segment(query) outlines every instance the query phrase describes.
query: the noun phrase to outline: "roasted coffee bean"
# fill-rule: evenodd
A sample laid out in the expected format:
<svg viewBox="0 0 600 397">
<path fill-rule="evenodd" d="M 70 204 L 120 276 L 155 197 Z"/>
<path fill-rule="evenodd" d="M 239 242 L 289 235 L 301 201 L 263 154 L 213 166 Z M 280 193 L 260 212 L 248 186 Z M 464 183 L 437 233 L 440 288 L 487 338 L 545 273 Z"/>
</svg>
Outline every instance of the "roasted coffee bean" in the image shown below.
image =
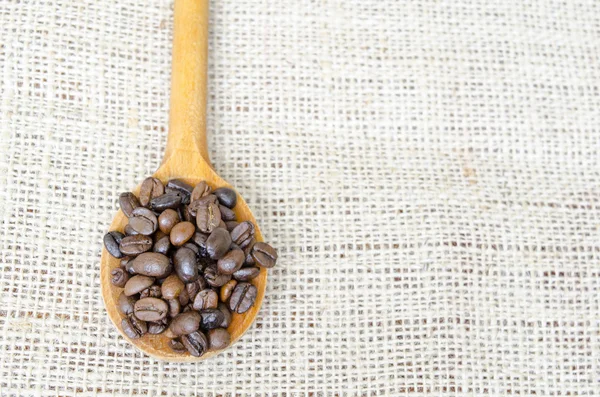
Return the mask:
<svg viewBox="0 0 600 397">
<path fill-rule="evenodd" d="M 211 192 L 211 188 L 206 182 L 202 181 L 196 185 L 191 193 L 190 202 L 193 202 L 197 200 L 210 194 Z"/>
<path fill-rule="evenodd" d="M 227 207 L 222 205 L 219 205 L 219 209 L 221 214 L 221 219 L 224 221 L 234 221 L 236 220 L 236 216 L 234 211 Z"/>
<path fill-rule="evenodd" d="M 218 228 L 223 228 L 221 229 L 227 230 L 227 227 L 224 221 L 222 220 L 221 220 L 218 226 Z"/>
<path fill-rule="evenodd" d="M 161 181 L 156 178 L 149 177 L 145 179 L 142 183 L 139 196 L 139 201 L 142 206 L 147 207 L 151 200 L 164 194 L 164 187 Z"/>
<path fill-rule="evenodd" d="M 151 235 L 157 230 L 158 226 L 158 220 L 156 216 L 153 212 L 146 208 L 142 207 L 138 207 L 132 211 L 132 215 L 129 219 L 129 225 L 136 231 L 140 234 L 145 235 Z"/>
<path fill-rule="evenodd" d="M 116 258 L 121 258 L 125 254 L 120 251 L 120 244 L 125 236 L 121 233 L 117 231 L 112 231 L 105 234 L 103 241 L 104 241 L 104 245 L 109 254 Z"/>
<path fill-rule="evenodd" d="M 190 301 L 190 298 L 186 289 L 185 289 L 181 291 L 181 292 L 178 299 L 182 308 L 187 305 Z"/>
<path fill-rule="evenodd" d="M 190 301 L 194 301 L 195 298 L 198 292 L 207 288 L 208 286 L 204 278 L 205 277 L 199 276 L 198 279 L 193 282 L 186 284 L 186 290 L 189 296 L 190 300 Z"/>
<path fill-rule="evenodd" d="M 197 312 L 192 310 L 187 312 L 182 313 L 174 317 L 170 325 L 169 330 L 176 336 L 186 335 L 198 330 L 202 316 Z"/>
<path fill-rule="evenodd" d="M 209 236 L 206 241 L 206 249 L 208 254 L 211 258 L 216 260 L 222 258 L 228 251 L 232 241 L 230 234 L 225 229 L 217 228 Z"/>
<path fill-rule="evenodd" d="M 207 334 L 207 338 L 210 351 L 211 350 L 221 350 L 227 347 L 230 343 L 230 335 L 226 329 L 222 328 L 216 328 L 211 330 Z"/>
<path fill-rule="evenodd" d="M 196 257 L 199 257 L 200 255 L 200 251 L 199 247 L 195 244 L 191 242 L 190 242 L 183 244 L 183 247 L 190 249 L 195 252 Z"/>
<path fill-rule="evenodd" d="M 220 259 L 218 260 L 217 265 L 217 269 L 219 273 L 224 274 L 232 274 L 240 269 L 241 269 L 245 259 L 243 251 L 240 249 L 233 249 Z"/>
<path fill-rule="evenodd" d="M 253 279 L 257 277 L 260 273 L 260 269 L 257 267 L 244 267 L 233 273 L 233 278 L 239 281 L 248 281 Z"/>
<path fill-rule="evenodd" d="M 171 274 L 173 268 L 168 257 L 159 253 L 148 252 L 138 255 L 133 261 L 133 268 L 136 274 L 160 278 L 163 278 Z"/>
<path fill-rule="evenodd" d="M 218 273 L 216 265 L 213 264 L 204 269 L 204 277 L 209 286 L 214 287 L 220 287 L 229 281 L 233 277 L 230 275 L 222 274 Z"/>
<path fill-rule="evenodd" d="M 204 257 L 208 256 L 208 254 L 206 248 L 206 241 L 208 237 L 208 235 L 198 232 L 196 232 L 193 236 L 191 240 L 195 244 L 199 247 L 199 255 L 200 257 Z"/>
<path fill-rule="evenodd" d="M 148 323 L 148 333 L 154 335 L 160 334 L 163 332 L 167 329 L 168 325 L 164 320 L 167 320 L 165 319 L 162 320 L 158 322 L 152 322 Z"/>
<path fill-rule="evenodd" d="M 223 316 L 223 320 L 220 324 L 219 327 L 224 328 L 228 328 L 231 323 L 232 319 L 232 315 L 229 309 L 228 308 L 227 304 L 221 302 L 221 303 L 218 304 L 218 309 L 222 312 Z"/>
<path fill-rule="evenodd" d="M 138 235 L 139 233 L 132 228 L 130 224 L 127 224 L 124 228 L 124 233 L 127 237 L 128 236 Z"/>
<path fill-rule="evenodd" d="M 184 205 L 179 208 L 179 213 L 178 213 L 181 220 L 190 222 L 194 224 L 195 226 L 196 218 L 196 213 L 192 214 L 189 209 L 190 205 Z"/>
<path fill-rule="evenodd" d="M 156 298 L 149 297 L 147 298 L 143 298 L 137 301 L 134 306 L 134 313 L 137 318 L 144 321 L 150 321 L 155 322 L 163 319 L 167 314 L 169 310 L 168 304 L 164 300 Z"/>
<path fill-rule="evenodd" d="M 140 206 L 140 203 L 137 198 L 132 192 L 121 193 L 119 197 L 119 204 L 122 211 L 128 218 L 132 216 L 132 211 L 136 208 Z"/>
<path fill-rule="evenodd" d="M 155 279 L 151 277 L 140 275 L 135 275 L 128 280 L 124 287 L 124 291 L 125 295 L 130 296 L 137 294 L 141 292 L 152 285 Z"/>
<path fill-rule="evenodd" d="M 187 351 L 186 347 L 178 340 L 176 339 L 171 339 L 169 342 L 169 346 L 174 352 L 179 353 L 183 353 Z"/>
<path fill-rule="evenodd" d="M 166 189 L 167 192 L 176 192 L 181 194 L 182 198 L 182 204 L 190 204 L 190 197 L 193 190 L 193 187 L 185 182 L 179 179 L 173 179 L 167 182 Z"/>
<path fill-rule="evenodd" d="M 168 254 L 171 247 L 170 238 L 168 235 L 166 235 L 161 237 L 161 238 L 156 240 L 152 249 L 153 252 L 163 254 L 163 255 L 167 255 Z"/>
<path fill-rule="evenodd" d="M 218 205 L 214 204 L 209 204 L 205 206 L 200 206 L 197 210 L 196 220 L 196 224 L 199 230 L 204 233 L 210 233 L 218 227 L 221 221 L 221 217 Z"/>
<path fill-rule="evenodd" d="M 194 281 L 198 278 L 197 259 L 195 253 L 190 248 L 180 247 L 176 252 L 173 258 L 173 260 L 175 271 L 181 280 L 186 283 Z"/>
<path fill-rule="evenodd" d="M 231 311 L 236 313 L 241 314 L 245 312 L 252 307 L 256 299 L 257 291 L 256 287 L 254 285 L 244 282 L 237 285 L 232 294 L 229 300 L 229 307 Z"/>
<path fill-rule="evenodd" d="M 170 240 L 173 245 L 177 247 L 181 246 L 191 239 L 195 232 L 195 227 L 192 223 L 188 222 L 180 222 L 173 227 L 170 234 Z"/>
<path fill-rule="evenodd" d="M 121 267 L 131 275 L 135 274 L 135 271 L 134 271 L 132 266 L 134 257 L 131 257 L 127 256 L 121 259 Z"/>
<path fill-rule="evenodd" d="M 111 271 L 111 283 L 116 287 L 123 288 L 129 279 L 129 275 L 124 269 L 120 268 L 116 268 Z"/>
<path fill-rule="evenodd" d="M 187 208 L 188 213 L 196 219 L 198 209 L 208 206 L 210 204 L 214 204 L 218 206 L 218 201 L 215 195 L 209 194 L 190 203 Z"/>
<path fill-rule="evenodd" d="M 154 198 L 150 201 L 149 208 L 155 211 L 161 212 L 167 209 L 174 209 L 178 207 L 182 202 L 182 197 L 180 193 L 176 192 L 168 192 L 158 197 Z"/>
<path fill-rule="evenodd" d="M 163 298 L 168 300 L 178 298 L 181 293 L 185 287 L 185 285 L 179 278 L 176 274 L 172 274 L 166 278 L 161 287 L 162 294 Z"/>
<path fill-rule="evenodd" d="M 140 293 L 140 299 L 151 297 L 152 298 L 161 298 L 162 296 L 161 287 L 158 285 L 152 285 L 152 286 L 144 290 Z"/>
<path fill-rule="evenodd" d="M 229 221 L 225 222 L 227 229 L 230 233 L 233 229 L 239 225 L 239 222 L 235 221 Z"/>
<path fill-rule="evenodd" d="M 262 267 L 267 268 L 272 268 L 276 263 L 278 257 L 275 249 L 268 244 L 261 242 L 257 242 L 253 247 L 251 254 L 256 264 Z"/>
<path fill-rule="evenodd" d="M 219 296 L 222 302 L 227 302 L 227 301 L 230 297 L 237 284 L 237 280 L 231 280 L 221 287 L 220 292 L 220 296 Z"/>
<path fill-rule="evenodd" d="M 122 314 L 127 315 L 133 313 L 135 301 L 136 301 L 135 297 L 131 296 L 127 296 L 123 291 L 119 296 L 117 305 L 118 309 Z"/>
<path fill-rule="evenodd" d="M 239 224 L 236 228 L 231 231 L 231 237 L 232 241 L 238 245 L 243 249 L 244 248 L 251 243 L 255 233 L 254 225 L 248 221 L 244 221 Z"/>
<path fill-rule="evenodd" d="M 251 254 L 253 246 L 255 245 L 255 241 L 253 241 L 248 245 L 244 248 L 244 250 L 245 260 L 244 265 L 253 265 L 255 264 L 254 259 Z"/>
<path fill-rule="evenodd" d="M 190 303 L 184 307 L 182 311 L 183 312 L 193 311 L 194 309 L 193 310 L 193 305 L 194 304 Z"/>
<path fill-rule="evenodd" d="M 169 316 L 172 318 L 179 314 L 181 311 L 181 306 L 178 299 L 172 299 L 168 301 L 169 309 Z"/>
<path fill-rule="evenodd" d="M 125 335 L 131 339 L 136 339 L 147 333 L 147 324 L 145 321 L 137 319 L 133 314 L 131 314 L 122 320 L 121 326 L 123 331 Z"/>
<path fill-rule="evenodd" d="M 211 289 L 204 289 L 206 290 L 199 291 L 196 295 L 194 300 L 193 307 L 195 310 L 212 309 L 217 308 L 218 302 L 218 296 L 216 292 Z"/>
<path fill-rule="evenodd" d="M 230 188 L 223 187 L 216 189 L 213 193 L 218 197 L 219 203 L 231 209 L 235 207 L 237 202 L 237 195 L 235 191 Z"/>
<path fill-rule="evenodd" d="M 207 331 L 211 329 L 218 328 L 224 319 L 223 313 L 218 309 L 205 309 L 200 312 L 201 318 L 200 327 L 203 331 Z"/>
<path fill-rule="evenodd" d="M 180 217 L 177 211 L 169 208 L 163 211 L 158 218 L 159 226 L 160 230 L 165 234 L 169 234 L 174 226 L 181 221 Z"/>
<path fill-rule="evenodd" d="M 133 256 L 138 255 L 150 250 L 152 247 L 153 242 L 151 237 L 139 234 L 138 235 L 128 236 L 123 238 L 120 244 L 119 248 L 122 253 L 126 255 L 131 255 Z"/>
<path fill-rule="evenodd" d="M 181 336 L 181 342 L 192 356 L 199 357 L 203 355 L 208 349 L 208 342 L 206 336 L 201 332 L 196 331 L 188 335 Z"/>
</svg>

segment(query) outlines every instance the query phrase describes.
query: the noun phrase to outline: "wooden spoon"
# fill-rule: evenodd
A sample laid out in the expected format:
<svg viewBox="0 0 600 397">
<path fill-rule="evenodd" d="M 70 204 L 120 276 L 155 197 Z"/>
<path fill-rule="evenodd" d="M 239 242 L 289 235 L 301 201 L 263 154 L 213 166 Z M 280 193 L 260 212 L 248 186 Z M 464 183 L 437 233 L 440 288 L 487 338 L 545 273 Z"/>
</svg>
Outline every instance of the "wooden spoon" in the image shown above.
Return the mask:
<svg viewBox="0 0 600 397">
<path fill-rule="evenodd" d="M 194 186 L 201 181 L 205 181 L 213 188 L 231 186 L 214 172 L 209 161 L 206 139 L 206 79 L 208 47 L 208 0 L 175 0 L 174 24 L 169 131 L 166 150 L 162 164 L 153 176 L 165 183 L 170 179 L 179 178 Z M 129 339 L 121 329 L 122 316 L 117 309 L 117 300 L 122 289 L 114 287 L 111 283 L 111 271 L 120 266 L 120 260 L 113 257 L 103 248 L 101 259 L 101 278 L 102 294 L 109 317 L 120 333 L 136 347 L 149 355 L 162 360 L 177 362 L 190 362 L 204 360 L 217 354 L 221 351 L 205 353 L 202 357 L 194 357 L 188 354 L 175 353 L 168 346 L 169 339 L 163 335 L 153 335 L 147 334 L 138 339 Z M 231 344 L 235 343 L 252 324 L 261 306 L 265 291 L 267 280 L 267 269 L 261 268 L 260 275 L 251 281 L 257 288 L 257 296 L 254 306 L 244 314 L 233 314 L 231 324 L 228 329 L 231 336 Z M 254 217 L 243 198 L 238 194 L 236 206 L 234 210 L 239 221 L 251 221 L 256 227 L 255 239 L 262 242 L 262 237 Z M 118 211 L 109 229 L 122 231 L 128 222 L 123 212 Z M 132 192 L 139 196 L 139 184 Z"/>
</svg>

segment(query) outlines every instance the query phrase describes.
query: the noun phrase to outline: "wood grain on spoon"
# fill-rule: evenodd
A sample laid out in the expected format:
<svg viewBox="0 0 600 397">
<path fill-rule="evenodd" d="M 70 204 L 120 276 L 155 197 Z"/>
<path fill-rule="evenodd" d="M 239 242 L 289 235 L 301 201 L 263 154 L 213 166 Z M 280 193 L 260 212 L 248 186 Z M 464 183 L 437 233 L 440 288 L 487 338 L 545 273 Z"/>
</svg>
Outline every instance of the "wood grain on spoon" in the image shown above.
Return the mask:
<svg viewBox="0 0 600 397">
<path fill-rule="evenodd" d="M 153 176 L 166 183 L 169 179 L 180 178 L 193 186 L 204 179 L 212 188 L 231 186 L 216 174 L 210 164 L 206 141 L 206 91 L 208 44 L 208 0 L 175 0 L 174 22 L 169 133 L 164 158 L 160 167 Z M 101 260 L 101 280 L 102 294 L 109 317 L 124 338 L 145 353 L 159 359 L 175 362 L 195 362 L 211 357 L 223 351 L 210 351 L 199 357 L 173 352 L 168 346 L 169 339 L 163 335 L 146 335 L 134 340 L 128 338 L 121 330 L 121 321 L 124 316 L 119 313 L 116 303 L 121 290 L 111 285 L 111 270 L 120 266 L 120 260 L 113 257 L 103 248 Z M 228 329 L 231 335 L 231 347 L 251 325 L 261 306 L 265 291 L 267 279 L 267 270 L 261 267 L 260 275 L 251 281 L 257 288 L 258 292 L 254 306 L 244 314 L 233 314 L 231 324 Z M 239 221 L 250 220 L 256 227 L 256 241 L 264 241 L 253 215 L 240 194 L 234 210 Z M 128 220 L 122 211 L 118 211 L 109 229 L 123 231 Z M 138 196 L 139 186 L 132 191 Z M 140 181 L 146 177 L 142 175 Z"/>
</svg>

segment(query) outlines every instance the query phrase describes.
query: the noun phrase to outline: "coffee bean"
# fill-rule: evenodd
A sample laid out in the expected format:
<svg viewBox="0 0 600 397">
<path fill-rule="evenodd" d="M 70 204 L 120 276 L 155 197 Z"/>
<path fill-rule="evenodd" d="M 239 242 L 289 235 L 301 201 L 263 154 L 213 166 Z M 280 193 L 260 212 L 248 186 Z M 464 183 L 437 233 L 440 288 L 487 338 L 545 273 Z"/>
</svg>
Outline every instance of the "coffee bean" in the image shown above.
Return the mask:
<svg viewBox="0 0 600 397">
<path fill-rule="evenodd" d="M 237 271 L 241 268 L 243 264 L 245 259 L 243 251 L 240 249 L 233 249 L 220 259 L 218 260 L 217 265 L 217 269 L 219 273 L 224 274 L 232 274 Z"/>
<path fill-rule="evenodd" d="M 120 193 L 119 200 L 119 205 L 122 211 L 128 218 L 131 216 L 131 212 L 136 208 L 140 206 L 140 204 L 137 198 L 133 193 L 130 192 Z"/>
<path fill-rule="evenodd" d="M 188 205 L 187 210 L 190 216 L 196 218 L 197 212 L 200 208 L 208 206 L 210 204 L 214 204 L 218 206 L 218 201 L 215 195 L 210 194 L 192 202 Z"/>
<path fill-rule="evenodd" d="M 212 264 L 214 265 L 207 266 L 207 267 L 204 271 L 204 277 L 207 283 L 212 287 L 220 287 L 229 281 L 233 277 L 230 275 L 222 274 L 218 273 L 216 265 Z"/>
<path fill-rule="evenodd" d="M 257 242 L 253 247 L 251 254 L 256 264 L 262 267 L 267 268 L 272 268 L 276 263 L 278 256 L 276 250 L 268 244 L 261 242 Z"/>
<path fill-rule="evenodd" d="M 244 313 L 252 307 L 256 299 L 257 291 L 256 287 L 254 285 L 244 282 L 237 285 L 232 294 L 229 301 L 229 307 L 231 311 L 240 314 Z"/>
<path fill-rule="evenodd" d="M 185 289 L 181 291 L 181 292 L 178 299 L 182 308 L 188 304 L 190 300 L 190 298 L 186 289 Z"/>
<path fill-rule="evenodd" d="M 254 225 L 248 221 L 244 221 L 239 224 L 236 228 L 231 231 L 231 237 L 232 241 L 239 245 L 242 249 L 249 245 L 254 237 L 255 231 Z"/>
<path fill-rule="evenodd" d="M 112 231 L 105 234 L 103 241 L 105 247 L 109 254 L 116 258 L 120 258 L 123 257 L 123 253 L 120 250 L 120 244 L 125 236 L 121 233 L 117 231 Z"/>
<path fill-rule="evenodd" d="M 252 242 L 244 248 L 244 250 L 245 260 L 244 265 L 253 265 L 255 264 L 254 259 L 251 254 L 252 249 L 255 244 L 255 241 Z"/>
<path fill-rule="evenodd" d="M 156 239 L 152 250 L 153 252 L 165 255 L 168 255 L 169 251 L 171 247 L 170 239 L 168 235 L 166 235 L 157 240 Z"/>
<path fill-rule="evenodd" d="M 221 204 L 231 209 L 235 207 L 237 202 L 237 195 L 235 191 L 230 188 L 223 187 L 217 189 L 213 192 L 217 197 L 220 203 Z"/>
<path fill-rule="evenodd" d="M 210 351 L 211 350 L 221 350 L 227 347 L 230 343 L 230 335 L 226 329 L 222 328 L 216 328 L 211 330 L 207 334 L 207 338 Z"/>
<path fill-rule="evenodd" d="M 148 252 L 138 255 L 133 261 L 133 268 L 136 274 L 160 278 L 163 278 L 169 275 L 173 269 L 168 257 L 159 253 Z"/>
<path fill-rule="evenodd" d="M 158 226 L 158 222 L 157 218 L 152 211 L 146 208 L 142 207 L 138 207 L 132 211 L 132 215 L 129 219 L 129 226 L 140 234 L 145 235 L 151 235 L 157 230 Z"/>
<path fill-rule="evenodd" d="M 196 257 L 199 257 L 200 255 L 200 251 L 199 247 L 195 244 L 191 242 L 188 242 L 184 244 L 183 247 L 190 249 L 195 253 Z"/>
<path fill-rule="evenodd" d="M 163 211 L 158 218 L 159 226 L 160 230 L 165 234 L 169 234 L 174 226 L 181 221 L 180 217 L 177 211 L 169 208 Z"/>
<path fill-rule="evenodd" d="M 197 280 L 193 282 L 186 284 L 186 287 L 185 287 L 191 301 L 195 301 L 194 300 L 198 292 L 207 288 L 208 286 L 204 278 L 205 277 L 199 276 Z"/>
<path fill-rule="evenodd" d="M 193 187 L 185 182 L 179 179 L 173 179 L 169 180 L 166 186 L 166 192 L 176 192 L 181 194 L 182 198 L 182 204 L 190 204 L 190 197 L 193 190 Z"/>
<path fill-rule="evenodd" d="M 191 240 L 195 244 L 199 247 L 199 255 L 200 257 L 204 257 L 208 256 L 208 254 L 206 248 L 206 241 L 208 237 L 208 235 L 198 232 L 196 232 L 193 236 Z"/>
<path fill-rule="evenodd" d="M 131 275 L 135 274 L 135 271 L 134 271 L 132 266 L 134 257 L 127 256 L 121 259 L 121 268 L 122 268 Z"/>
<path fill-rule="evenodd" d="M 201 206 L 197 209 L 196 222 L 197 227 L 200 231 L 206 233 L 210 233 L 218 227 L 221 221 L 221 217 L 219 209 L 217 204 L 209 204 L 205 206 Z"/>
<path fill-rule="evenodd" d="M 225 230 L 220 228 L 216 228 L 209 236 L 206 241 L 206 246 L 207 252 L 211 258 L 216 260 L 222 258 L 228 251 L 232 241 L 230 234 Z"/>
<path fill-rule="evenodd" d="M 170 240 L 173 245 L 177 247 L 181 246 L 191 239 L 195 232 L 195 227 L 192 223 L 188 222 L 180 222 L 173 227 L 170 234 Z"/>
<path fill-rule="evenodd" d="M 125 295 L 130 296 L 137 294 L 149 287 L 154 283 L 154 278 L 141 275 L 135 275 L 128 280 L 124 287 L 124 291 Z"/>
<path fill-rule="evenodd" d="M 139 201 L 142 206 L 147 207 L 151 200 L 164 194 L 164 187 L 161 181 L 156 178 L 149 177 L 145 179 L 142 183 L 139 196 Z"/>
<path fill-rule="evenodd" d="M 138 235 L 139 233 L 132 228 L 130 224 L 126 224 L 124 228 L 124 233 L 127 237 L 128 236 Z"/>
<path fill-rule="evenodd" d="M 178 340 L 176 339 L 171 339 L 168 344 L 169 344 L 169 346 L 174 352 L 179 353 L 183 353 L 187 351 L 186 347 Z"/>
<path fill-rule="evenodd" d="M 129 279 L 129 275 L 124 269 L 120 268 L 116 268 L 111 271 L 111 282 L 114 286 L 119 288 L 123 288 Z"/>
<path fill-rule="evenodd" d="M 216 292 L 211 289 L 204 289 L 206 290 L 199 291 L 196 295 L 194 300 L 193 307 L 196 310 L 208 309 L 212 309 L 217 308 L 218 302 L 218 296 Z"/>
<path fill-rule="evenodd" d="M 181 336 L 181 343 L 185 346 L 187 350 L 192 356 L 199 357 L 203 355 L 208 349 L 208 343 L 207 339 L 203 333 L 197 331 L 187 335 Z"/>
<path fill-rule="evenodd" d="M 230 297 L 237 284 L 237 280 L 231 280 L 221 287 L 220 292 L 220 298 L 222 302 L 227 302 L 227 301 Z"/>
<path fill-rule="evenodd" d="M 147 332 L 147 325 L 145 321 L 137 319 L 132 313 L 129 316 L 123 319 L 121 325 L 122 329 L 126 336 L 132 339 L 137 339 L 143 335 Z"/>
<path fill-rule="evenodd" d="M 162 296 L 161 287 L 158 285 L 152 285 L 151 287 L 147 288 L 140 293 L 140 299 L 151 297 L 152 298 L 161 298 Z"/>
<path fill-rule="evenodd" d="M 172 274 L 166 278 L 161 287 L 162 294 L 163 298 L 168 300 L 178 298 L 181 293 L 185 287 L 185 285 L 179 278 L 176 274 Z"/>
<path fill-rule="evenodd" d="M 174 209 L 178 207 L 182 202 L 182 197 L 180 193 L 176 192 L 169 192 L 157 197 L 152 199 L 149 204 L 149 208 L 155 211 L 161 212 L 167 209 Z"/>
<path fill-rule="evenodd" d="M 181 280 L 186 283 L 194 281 L 198 278 L 197 259 L 195 253 L 190 248 L 180 247 L 176 252 L 173 258 L 173 260 L 175 271 Z"/>
<path fill-rule="evenodd" d="M 152 322 L 148 323 L 148 333 L 154 335 L 160 334 L 166 330 L 168 325 L 166 321 L 165 323 L 166 318 L 158 322 Z"/>
<path fill-rule="evenodd" d="M 122 314 L 127 315 L 133 313 L 135 301 L 136 301 L 135 297 L 131 296 L 127 296 L 124 292 L 121 292 L 118 299 L 117 306 L 118 309 Z"/>
<path fill-rule="evenodd" d="M 193 309 L 193 305 L 194 304 L 190 303 L 184 307 L 182 311 L 183 312 L 185 313 L 186 312 L 195 310 Z"/>
<path fill-rule="evenodd" d="M 191 194 L 190 201 L 193 202 L 197 200 L 210 194 L 211 190 L 210 186 L 204 181 L 202 181 L 196 185 L 193 190 Z"/>
<path fill-rule="evenodd" d="M 227 207 L 222 205 L 219 205 L 219 209 L 221 214 L 221 219 L 224 221 L 234 221 L 236 220 L 236 216 L 234 211 Z"/>
<path fill-rule="evenodd" d="M 138 234 L 139 235 L 128 236 L 123 238 L 119 247 L 120 251 L 124 254 L 133 256 L 138 255 L 150 250 L 152 247 L 152 238 L 144 235 Z"/>
<path fill-rule="evenodd" d="M 163 319 L 167 314 L 169 310 L 168 304 L 164 300 L 156 298 L 149 297 L 147 298 L 143 298 L 137 301 L 134 306 L 134 313 L 137 318 L 144 321 L 150 321 L 155 322 Z"/>
<path fill-rule="evenodd" d="M 231 323 L 232 319 L 232 316 L 230 311 L 228 308 L 227 304 L 220 302 L 218 305 L 218 309 L 222 312 L 223 316 L 223 320 L 220 324 L 219 327 L 224 328 L 228 328 Z"/>
<path fill-rule="evenodd" d="M 218 309 L 206 309 L 201 311 L 200 310 L 201 319 L 200 323 L 200 327 L 203 331 L 207 331 L 211 329 L 218 328 L 222 322 L 224 318 L 223 313 Z"/>
<path fill-rule="evenodd" d="M 187 221 L 192 223 L 195 225 L 196 220 L 196 216 L 195 213 L 191 215 L 190 208 L 189 210 L 190 205 L 184 205 L 179 208 L 179 209 L 178 213 L 181 220 Z"/>
<path fill-rule="evenodd" d="M 168 329 L 176 336 L 186 335 L 198 330 L 202 316 L 197 312 L 192 310 L 178 315 L 174 317 Z"/>
<path fill-rule="evenodd" d="M 169 309 L 169 316 L 172 318 L 179 314 L 181 311 L 181 306 L 178 299 L 171 299 L 168 301 Z"/>
<path fill-rule="evenodd" d="M 257 277 L 260 273 L 260 269 L 257 267 L 244 267 L 234 273 L 233 274 L 233 278 L 239 281 L 248 281 L 253 279 Z"/>
<path fill-rule="evenodd" d="M 227 229 L 230 233 L 233 229 L 239 225 L 239 222 L 235 221 L 229 221 L 225 222 Z"/>
</svg>

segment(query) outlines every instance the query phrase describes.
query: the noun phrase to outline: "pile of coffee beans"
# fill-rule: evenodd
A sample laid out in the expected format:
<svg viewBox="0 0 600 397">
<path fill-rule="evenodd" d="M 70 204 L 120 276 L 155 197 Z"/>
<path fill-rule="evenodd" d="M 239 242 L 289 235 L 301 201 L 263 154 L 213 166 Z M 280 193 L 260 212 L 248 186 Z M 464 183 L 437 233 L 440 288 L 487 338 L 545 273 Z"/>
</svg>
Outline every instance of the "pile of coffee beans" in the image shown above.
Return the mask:
<svg viewBox="0 0 600 397">
<path fill-rule="evenodd" d="M 157 178 L 148 178 L 142 183 L 139 197 L 130 192 L 122 193 L 119 198 L 120 208 L 129 220 L 123 231 L 111 231 L 104 236 L 104 245 L 109 253 L 120 260 L 120 267 L 113 269 L 111 281 L 114 286 L 123 289 L 118 299 L 118 309 L 123 316 L 121 328 L 129 338 L 135 339 L 147 334 L 164 334 L 171 339 L 169 345 L 174 351 L 200 357 L 208 350 L 219 350 L 229 346 L 230 340 L 229 327 L 233 313 L 243 314 L 254 305 L 258 290 L 250 281 L 260 274 L 260 267 L 271 268 L 276 264 L 277 252 L 269 245 L 255 240 L 255 226 L 249 221 L 238 222 L 234 210 L 237 199 L 235 191 L 229 188 L 212 189 L 205 181 L 193 187 L 181 180 L 171 180 L 165 185 Z"/>
</svg>

